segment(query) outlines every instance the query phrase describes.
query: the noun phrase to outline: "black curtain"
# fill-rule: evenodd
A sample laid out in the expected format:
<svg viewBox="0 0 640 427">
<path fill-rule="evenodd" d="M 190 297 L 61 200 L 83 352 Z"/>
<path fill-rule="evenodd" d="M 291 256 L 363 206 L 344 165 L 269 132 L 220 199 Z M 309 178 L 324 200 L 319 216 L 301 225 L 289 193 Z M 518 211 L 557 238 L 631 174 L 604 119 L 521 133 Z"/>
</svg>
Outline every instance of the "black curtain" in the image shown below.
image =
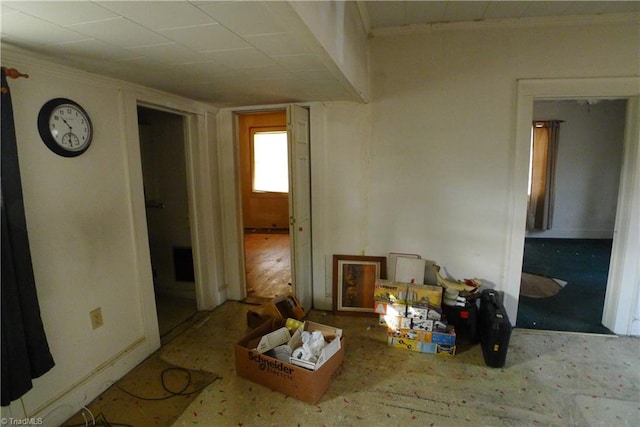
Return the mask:
<svg viewBox="0 0 640 427">
<path fill-rule="evenodd" d="M 1 306 L 1 405 L 6 406 L 26 393 L 32 388 L 32 379 L 39 377 L 49 371 L 54 365 L 42 323 L 36 290 L 25 218 L 11 99 L 4 68 L 1 72 L 1 200 Z"/>
</svg>

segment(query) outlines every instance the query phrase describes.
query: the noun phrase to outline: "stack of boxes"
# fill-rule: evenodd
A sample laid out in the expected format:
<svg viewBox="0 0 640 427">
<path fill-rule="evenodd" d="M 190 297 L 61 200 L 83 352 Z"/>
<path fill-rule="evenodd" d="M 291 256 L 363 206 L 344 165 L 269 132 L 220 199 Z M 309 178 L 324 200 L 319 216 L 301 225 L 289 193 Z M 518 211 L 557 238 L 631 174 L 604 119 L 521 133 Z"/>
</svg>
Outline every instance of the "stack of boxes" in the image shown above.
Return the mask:
<svg viewBox="0 0 640 427">
<path fill-rule="evenodd" d="M 411 351 L 451 356 L 455 355 L 456 345 L 456 335 L 453 326 L 447 324 L 441 309 L 443 290 L 442 286 L 418 284 L 401 283 L 383 280 L 379 280 L 375 285 L 374 294 L 374 311 L 380 315 L 380 325 L 386 327 L 388 335 L 387 340 L 389 346 L 406 349 Z"/>
</svg>

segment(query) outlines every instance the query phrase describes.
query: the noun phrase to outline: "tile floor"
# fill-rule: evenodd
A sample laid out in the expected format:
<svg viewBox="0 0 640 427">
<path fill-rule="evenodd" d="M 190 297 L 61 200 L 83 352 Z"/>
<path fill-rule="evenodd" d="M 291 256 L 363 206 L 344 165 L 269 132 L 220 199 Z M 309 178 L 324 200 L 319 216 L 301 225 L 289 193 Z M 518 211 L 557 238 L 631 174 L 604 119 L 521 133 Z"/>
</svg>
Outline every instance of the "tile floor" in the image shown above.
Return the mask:
<svg viewBox="0 0 640 427">
<path fill-rule="evenodd" d="M 472 346 L 450 358 L 386 347 L 386 330 L 378 326 L 375 318 L 362 318 L 317 311 L 309 312 L 309 319 L 344 329 L 346 351 L 344 364 L 319 404 L 311 405 L 293 399 L 237 376 L 234 370 L 233 344 L 246 330 L 244 319 L 246 305 L 230 301 L 209 314 L 209 320 L 197 329 L 188 330 L 165 349 L 164 359 L 180 366 L 211 371 L 223 377 L 196 398 L 173 426 L 191 426 L 195 423 L 207 426 L 403 426 L 407 425 L 464 426 L 523 426 L 536 425 L 561 426 L 640 425 L 640 338 L 532 331 L 516 328 L 512 334 L 506 366 L 498 369 L 486 367 L 479 345 Z"/>
<path fill-rule="evenodd" d="M 174 427 L 193 426 L 476 426 L 640 426 L 640 338 L 534 331 L 514 328 L 505 367 L 487 368 L 478 345 L 463 349 L 453 358 L 411 352 L 386 346 L 385 330 L 378 326 L 375 318 L 335 315 L 330 312 L 310 311 L 308 319 L 344 329 L 345 360 L 324 396 L 315 406 L 301 402 L 240 377 L 235 374 L 234 343 L 247 332 L 246 317 L 247 305 L 230 300 L 191 324 L 185 331 L 165 345 L 157 354 L 163 362 L 188 369 L 202 370 L 221 377 L 204 389 L 170 425 Z M 127 423 L 126 407 L 122 407 L 112 422 Z"/>
</svg>

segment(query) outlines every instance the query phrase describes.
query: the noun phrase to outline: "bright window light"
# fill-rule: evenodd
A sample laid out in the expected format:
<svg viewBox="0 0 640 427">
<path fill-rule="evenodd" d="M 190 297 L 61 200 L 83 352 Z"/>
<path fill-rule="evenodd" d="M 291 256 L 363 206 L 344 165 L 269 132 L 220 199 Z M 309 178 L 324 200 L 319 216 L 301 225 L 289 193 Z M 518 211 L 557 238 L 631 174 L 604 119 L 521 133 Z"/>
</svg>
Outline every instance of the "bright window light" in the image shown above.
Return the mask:
<svg viewBox="0 0 640 427">
<path fill-rule="evenodd" d="M 289 189 L 288 170 L 288 158 L 287 135 L 286 131 L 278 131 L 274 132 L 256 132 L 253 136 L 253 192 L 269 192 L 288 193 Z"/>
</svg>

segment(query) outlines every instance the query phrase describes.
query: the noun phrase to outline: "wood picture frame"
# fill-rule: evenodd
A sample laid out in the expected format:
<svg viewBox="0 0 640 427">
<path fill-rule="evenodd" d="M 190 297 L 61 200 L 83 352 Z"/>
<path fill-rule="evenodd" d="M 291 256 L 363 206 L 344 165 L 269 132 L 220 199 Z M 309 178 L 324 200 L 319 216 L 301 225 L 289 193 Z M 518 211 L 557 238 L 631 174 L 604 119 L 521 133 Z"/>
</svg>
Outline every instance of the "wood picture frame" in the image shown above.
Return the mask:
<svg viewBox="0 0 640 427">
<path fill-rule="evenodd" d="M 348 314 L 374 314 L 374 290 L 376 282 L 381 279 L 386 279 L 386 257 L 376 256 L 333 255 L 333 308 L 335 313 Z"/>
</svg>

